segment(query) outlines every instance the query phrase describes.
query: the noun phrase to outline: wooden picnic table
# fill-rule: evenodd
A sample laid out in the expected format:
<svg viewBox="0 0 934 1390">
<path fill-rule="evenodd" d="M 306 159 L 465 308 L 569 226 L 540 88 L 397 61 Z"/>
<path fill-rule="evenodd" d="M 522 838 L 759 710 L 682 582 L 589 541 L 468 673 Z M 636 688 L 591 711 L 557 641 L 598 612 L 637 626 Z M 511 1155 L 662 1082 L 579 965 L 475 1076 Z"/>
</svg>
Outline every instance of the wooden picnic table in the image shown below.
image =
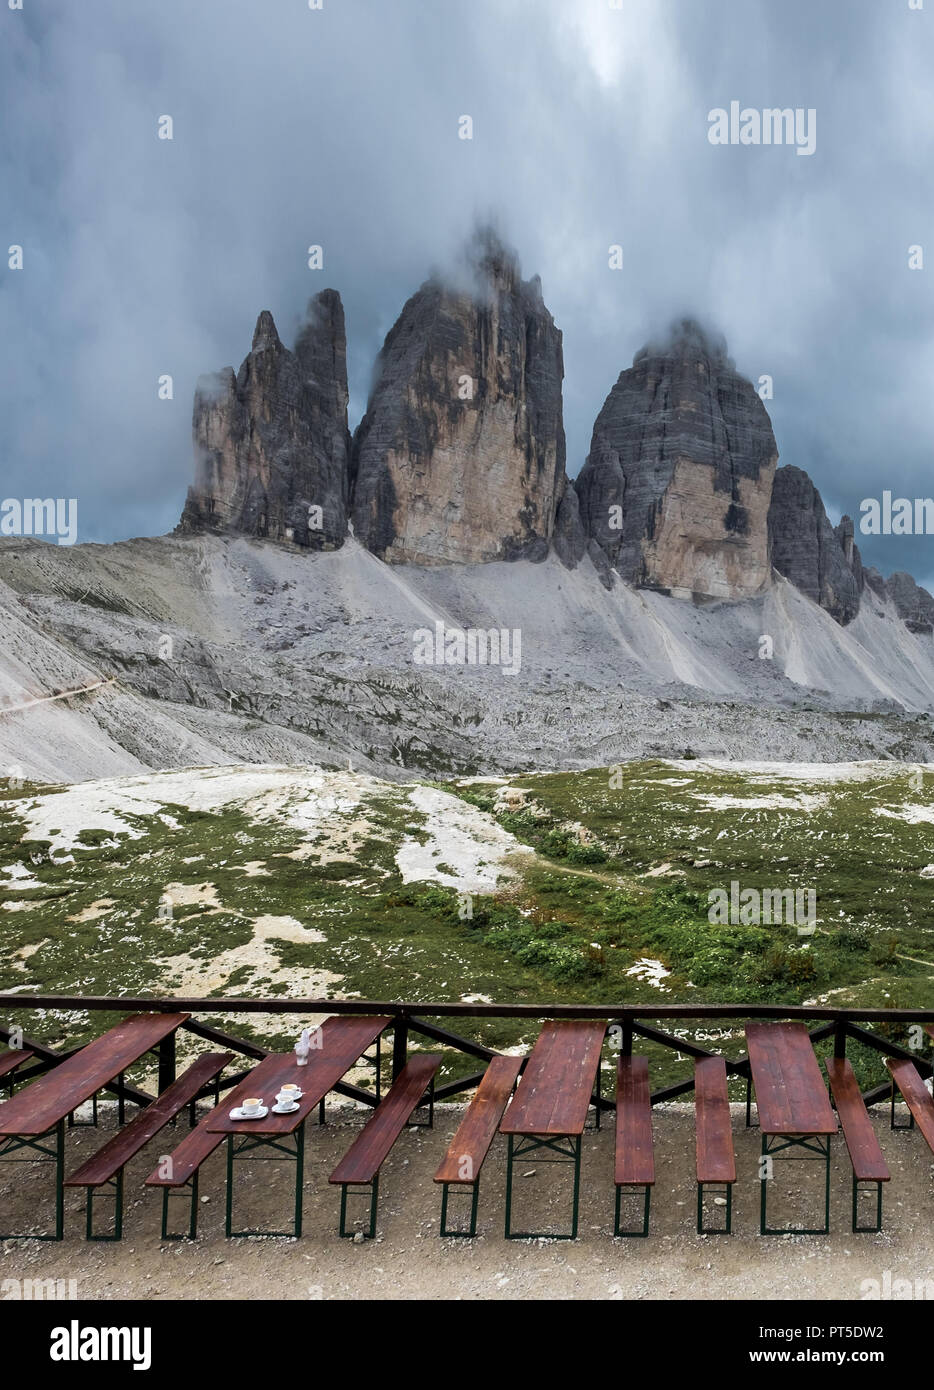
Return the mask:
<svg viewBox="0 0 934 1390">
<path fill-rule="evenodd" d="M 837 1133 L 837 1122 L 805 1024 L 801 1022 L 783 1023 L 750 1023 L 745 1030 L 760 1127 L 764 1133 L 805 1136 Z"/>
<path fill-rule="evenodd" d="M 0 1107 L 0 1136 L 39 1136 L 45 1134 L 175 1030 L 191 1016 L 187 1013 L 147 1013 L 131 1015 L 21 1090 L 13 1099 Z"/>
<path fill-rule="evenodd" d="M 0 1081 L 9 1087 L 11 1099 L 13 1093 L 13 1089 L 16 1079 L 13 1073 L 27 1061 L 36 1055 L 29 1049 L 17 1049 L 0 1054 Z"/>
<path fill-rule="evenodd" d="M 29 1150 L 41 1156 L 31 1161 L 53 1161 L 56 1166 L 55 1189 L 55 1233 L 37 1238 L 61 1240 L 64 1234 L 64 1121 L 72 1112 L 119 1076 L 130 1066 L 172 1033 L 191 1016 L 187 1013 L 146 1013 L 131 1015 L 41 1076 L 0 1107 L 0 1136 L 7 1141 L 0 1146 L 3 1155 Z M 48 1143 L 53 1130 L 54 1140 Z"/>
<path fill-rule="evenodd" d="M 606 1028 L 606 1023 L 583 1020 L 546 1021 L 536 1042 L 500 1127 L 501 1133 L 529 1135 L 574 1135 L 582 1133 L 591 1101 Z"/>
<path fill-rule="evenodd" d="M 546 1022 L 534 1046 L 515 1093 L 500 1125 L 500 1131 L 508 1137 L 505 1238 L 522 1238 L 545 1233 L 515 1232 L 511 1230 L 513 1167 L 515 1159 L 537 1152 L 539 1162 L 569 1161 L 575 1166 L 571 1234 L 557 1238 L 574 1238 L 577 1234 L 581 1139 L 599 1071 L 601 1052 L 607 1024 L 603 1021 L 561 1020 Z M 556 1157 L 542 1157 L 540 1150 L 551 1150 Z"/>
<path fill-rule="evenodd" d="M 825 1164 L 825 1218 L 823 1228 L 794 1228 L 793 1234 L 825 1234 L 829 1229 L 830 1154 L 832 1136 L 837 1133 L 838 1124 L 805 1023 L 797 1021 L 782 1023 L 749 1023 L 746 1032 L 751 1082 L 754 1088 L 762 1139 L 762 1155 L 772 1157 L 791 1149 L 800 1151 L 797 1158 L 821 1158 Z M 763 1163 L 760 1180 L 760 1233 L 787 1235 L 792 1228 L 768 1228 L 767 1204 L 771 1165 Z"/>
<path fill-rule="evenodd" d="M 284 1054 L 272 1053 L 262 1060 L 216 1109 L 207 1125 L 209 1131 L 236 1135 L 250 1133 L 276 1136 L 292 1134 L 391 1022 L 389 1017 L 341 1015 L 330 1018 L 320 1026 L 320 1047 L 311 1047 L 306 1066 L 299 1066 L 294 1051 Z M 298 1109 L 290 1114 L 275 1114 L 272 1109 L 277 1092 L 287 1083 L 297 1084 L 303 1092 Z M 263 1119 L 237 1121 L 229 1113 L 249 1097 L 259 1097 L 270 1109 Z"/>
<path fill-rule="evenodd" d="M 207 1131 L 227 1135 L 227 1180 L 226 1235 L 280 1234 L 301 1235 L 305 1120 L 391 1022 L 390 1017 L 341 1015 L 327 1019 L 317 1031 L 318 1046 L 311 1046 L 306 1065 L 299 1067 L 295 1052 L 267 1055 L 216 1109 L 206 1126 Z M 266 1148 L 296 1164 L 294 1230 L 286 1232 L 232 1231 L 234 1162 L 239 1159 L 270 1159 Z M 303 1092 L 296 1110 L 288 1114 L 276 1114 L 273 1110 L 276 1095 L 285 1083 L 296 1083 Z M 268 1111 L 264 1117 L 250 1120 L 234 1120 L 230 1112 L 249 1097 L 261 1098 Z"/>
</svg>

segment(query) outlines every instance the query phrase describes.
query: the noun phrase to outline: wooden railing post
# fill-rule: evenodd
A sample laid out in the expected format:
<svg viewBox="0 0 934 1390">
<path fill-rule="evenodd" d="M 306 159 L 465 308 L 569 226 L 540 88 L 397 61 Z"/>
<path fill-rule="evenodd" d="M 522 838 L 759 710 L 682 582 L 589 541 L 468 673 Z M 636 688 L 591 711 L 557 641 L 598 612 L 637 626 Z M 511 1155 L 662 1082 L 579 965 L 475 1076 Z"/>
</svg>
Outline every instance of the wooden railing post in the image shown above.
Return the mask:
<svg viewBox="0 0 934 1390">
<path fill-rule="evenodd" d="M 404 1015 L 397 1015 L 394 1020 L 393 1033 L 392 1076 L 394 1081 L 406 1066 L 407 1054 L 408 1026 L 407 1020 Z"/>
<path fill-rule="evenodd" d="M 159 1045 L 158 1064 L 158 1091 L 161 1095 L 176 1079 L 176 1036 L 174 1032 L 162 1039 Z"/>
<path fill-rule="evenodd" d="M 837 1058 L 845 1058 L 846 1054 L 847 1026 L 845 1021 L 836 1021 L 834 1028 L 834 1056 Z"/>
</svg>

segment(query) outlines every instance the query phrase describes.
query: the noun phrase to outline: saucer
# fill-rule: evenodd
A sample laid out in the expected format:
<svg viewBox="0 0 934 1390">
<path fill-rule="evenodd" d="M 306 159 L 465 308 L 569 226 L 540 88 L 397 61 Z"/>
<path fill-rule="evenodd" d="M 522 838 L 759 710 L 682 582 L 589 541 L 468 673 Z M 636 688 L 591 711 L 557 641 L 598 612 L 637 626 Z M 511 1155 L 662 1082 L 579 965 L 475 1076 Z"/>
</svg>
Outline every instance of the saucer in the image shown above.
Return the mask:
<svg viewBox="0 0 934 1390">
<path fill-rule="evenodd" d="M 243 1111 L 241 1107 L 235 1107 L 231 1109 L 230 1114 L 231 1118 L 238 1121 L 264 1118 L 268 1113 L 268 1107 L 263 1106 L 258 1109 L 247 1113 Z"/>
<path fill-rule="evenodd" d="M 283 1115 L 293 1113 L 300 1108 L 298 1102 L 295 1102 L 289 1105 L 281 1105 L 277 1103 L 272 1107 L 273 1113 Z"/>
</svg>

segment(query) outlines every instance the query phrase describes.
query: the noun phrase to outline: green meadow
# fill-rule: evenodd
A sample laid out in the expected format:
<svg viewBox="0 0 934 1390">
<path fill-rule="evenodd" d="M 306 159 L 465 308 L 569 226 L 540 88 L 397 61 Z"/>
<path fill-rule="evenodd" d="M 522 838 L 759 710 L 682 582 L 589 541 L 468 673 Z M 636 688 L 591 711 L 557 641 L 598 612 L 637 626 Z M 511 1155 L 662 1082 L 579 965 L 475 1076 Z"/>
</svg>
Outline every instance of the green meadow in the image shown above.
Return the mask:
<svg viewBox="0 0 934 1390">
<path fill-rule="evenodd" d="M 685 763 L 641 762 L 587 771 L 418 784 L 447 793 L 443 804 L 514 836 L 513 850 L 499 857 L 486 891 L 467 890 L 447 857 L 443 812 L 433 822 L 412 800 L 413 784 L 367 783 L 357 806 L 332 813 L 315 833 L 233 803 L 212 813 L 166 802 L 158 815 L 123 814 L 119 828 L 80 830 L 65 850 L 56 847 L 55 787 L 6 789 L 0 799 L 0 851 L 3 989 L 20 993 L 301 997 L 604 1004 L 727 1003 L 813 1003 L 897 1008 L 934 1006 L 934 811 L 932 774 L 894 764 L 857 764 L 839 777 Z M 814 890 L 817 917 L 810 935 L 793 922 L 711 922 L 708 895 L 735 882 L 744 890 Z M 80 1044 L 113 1019 L 76 1011 L 10 1012 L 8 1020 L 56 1046 Z M 301 1018 L 217 1013 L 209 1021 L 271 1046 L 289 1046 Z M 451 1026 L 496 1049 L 528 1046 L 537 1030 L 526 1022 L 465 1019 Z M 689 1074 L 688 1061 L 648 1044 L 655 1085 Z M 737 1054 L 743 1050 L 740 1023 L 733 1030 L 689 1027 L 685 1034 Z M 399 848 L 431 845 L 424 878 L 400 870 Z M 883 1079 L 875 1056 L 858 1048 L 852 1055 L 865 1084 Z M 35 798 L 43 798 L 48 835 L 26 837 Z M 445 1056 L 445 1075 L 464 1074 L 473 1064 L 452 1051 Z M 450 858 L 461 843 L 452 831 Z"/>
</svg>

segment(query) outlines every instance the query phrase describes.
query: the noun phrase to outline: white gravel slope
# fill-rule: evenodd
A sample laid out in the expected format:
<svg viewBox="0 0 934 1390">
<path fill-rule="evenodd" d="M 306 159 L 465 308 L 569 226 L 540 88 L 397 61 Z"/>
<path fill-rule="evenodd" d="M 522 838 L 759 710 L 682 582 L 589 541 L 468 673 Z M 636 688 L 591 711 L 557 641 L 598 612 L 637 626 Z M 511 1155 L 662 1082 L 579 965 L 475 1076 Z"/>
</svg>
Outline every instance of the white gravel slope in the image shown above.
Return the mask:
<svg viewBox="0 0 934 1390">
<path fill-rule="evenodd" d="M 904 718 L 934 708 L 934 639 L 910 633 L 891 608 L 868 593 L 860 615 L 846 629 L 780 578 L 763 599 L 699 605 L 617 583 L 607 592 L 588 559 L 571 572 L 558 561 L 431 568 L 385 566 L 351 539 L 337 552 L 313 555 L 243 538 L 167 538 L 65 549 L 28 541 L 0 540 L 0 612 L 6 635 L 0 661 L 0 770 L 20 767 L 25 775 L 62 782 L 169 766 L 234 762 L 316 762 L 402 776 L 424 771 L 467 773 L 594 765 L 637 756 L 677 756 L 688 746 L 698 755 L 797 760 L 931 757 L 930 723 Z M 495 666 L 414 664 L 415 631 L 436 624 L 521 632 L 521 670 L 512 676 Z M 110 679 L 97 691 L 12 711 L 11 706 Z M 872 712 L 875 722 L 836 719 L 840 711 Z M 762 637 L 772 638 L 773 656 L 762 660 Z"/>
</svg>

